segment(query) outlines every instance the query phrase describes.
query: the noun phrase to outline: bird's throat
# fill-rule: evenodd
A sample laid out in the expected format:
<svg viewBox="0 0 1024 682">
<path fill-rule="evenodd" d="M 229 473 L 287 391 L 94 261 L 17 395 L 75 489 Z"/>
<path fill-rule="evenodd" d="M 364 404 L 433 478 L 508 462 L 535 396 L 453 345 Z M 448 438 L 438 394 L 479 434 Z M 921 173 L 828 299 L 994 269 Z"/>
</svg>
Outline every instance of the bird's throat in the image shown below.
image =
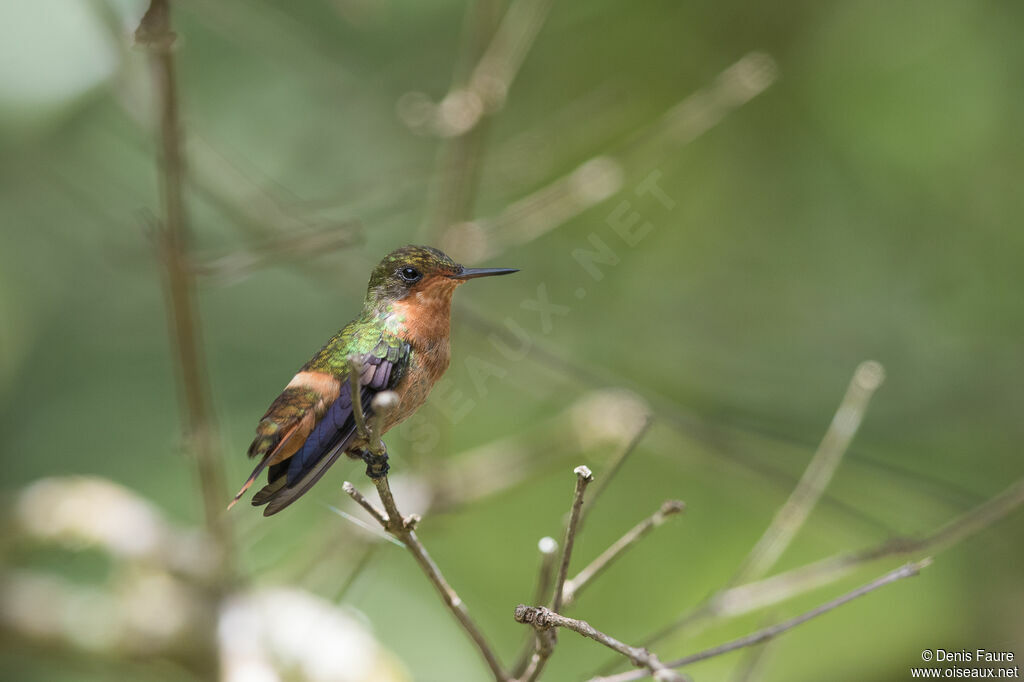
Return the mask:
<svg viewBox="0 0 1024 682">
<path fill-rule="evenodd" d="M 430 347 L 441 341 L 447 342 L 450 331 L 450 316 L 452 295 L 459 282 L 444 278 L 432 282 L 402 299 L 392 303 L 388 315 L 388 323 L 400 337 L 407 341 L 414 347 Z"/>
</svg>

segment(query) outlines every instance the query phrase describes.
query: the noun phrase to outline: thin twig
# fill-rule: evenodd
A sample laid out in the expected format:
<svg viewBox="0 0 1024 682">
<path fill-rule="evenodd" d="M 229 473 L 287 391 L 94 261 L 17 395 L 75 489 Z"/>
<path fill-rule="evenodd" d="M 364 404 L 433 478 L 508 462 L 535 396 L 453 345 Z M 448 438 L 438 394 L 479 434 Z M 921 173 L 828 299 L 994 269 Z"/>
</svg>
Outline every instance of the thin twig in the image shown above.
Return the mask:
<svg viewBox="0 0 1024 682">
<path fill-rule="evenodd" d="M 369 543 L 364 546 L 363 552 L 357 560 L 355 566 L 352 568 L 334 597 L 334 601 L 339 603 L 344 601 L 346 597 L 358 579 L 370 564 L 377 551 L 377 548 L 381 546 L 379 543 Z"/>
<path fill-rule="evenodd" d="M 345 481 L 342 487 L 344 492 L 350 496 L 357 503 L 362 507 L 384 528 L 388 528 L 389 519 L 382 514 L 368 499 L 359 492 L 351 482 Z"/>
<path fill-rule="evenodd" d="M 574 473 L 577 477 L 570 517 L 567 525 L 559 569 L 550 603 L 552 611 L 559 611 L 563 601 L 563 592 L 575 539 L 579 526 L 586 488 L 595 478 L 588 467 L 582 465 L 574 468 Z M 554 633 L 538 630 L 537 645 L 528 665 L 521 677 L 522 682 L 534 682 L 541 674 L 553 650 L 555 642 Z"/>
<path fill-rule="evenodd" d="M 466 220 L 471 216 L 477 193 L 486 141 L 487 128 L 485 120 L 481 120 L 482 104 L 479 98 L 465 88 L 469 68 L 478 60 L 492 36 L 497 23 L 497 4 L 492 0 L 476 0 L 467 7 L 460 54 L 450 90 L 439 104 L 430 106 L 434 114 L 436 132 L 440 132 L 445 138 L 439 149 L 433 177 L 431 216 L 420 228 L 420 236 L 435 241 L 450 225 Z"/>
<path fill-rule="evenodd" d="M 769 526 L 741 564 L 730 584 L 737 584 L 762 577 L 773 567 L 802 527 L 824 492 L 860 426 L 871 398 L 884 381 L 884 367 L 875 361 L 865 361 L 857 367 L 846 392 L 818 448 L 797 485 L 785 503 L 778 511 Z"/>
<path fill-rule="evenodd" d="M 998 495 L 984 502 L 939 528 L 924 536 L 892 539 L 875 547 L 855 552 L 839 554 L 762 580 L 730 588 L 716 596 L 708 605 L 711 617 L 734 617 L 781 602 L 843 578 L 857 568 L 883 558 L 914 555 L 925 552 L 940 552 L 987 528 L 1024 504 L 1024 479 L 1020 479 Z"/>
<path fill-rule="evenodd" d="M 558 542 L 551 537 L 545 536 L 537 543 L 541 558 L 533 600 L 534 603 L 542 603 L 550 592 L 554 575 L 554 568 L 557 558 Z M 526 640 L 518 657 L 511 670 L 511 677 L 518 678 L 525 672 L 530 662 L 535 646 L 540 644 L 536 641 L 539 634 L 532 634 Z"/>
<path fill-rule="evenodd" d="M 135 33 L 136 42 L 150 50 L 159 112 L 159 127 L 161 148 L 160 171 L 163 217 L 157 234 L 166 282 L 166 298 L 173 340 L 177 353 L 179 383 L 186 421 L 186 436 L 195 457 L 204 502 L 206 527 L 218 546 L 225 576 L 230 569 L 231 537 L 223 511 L 226 492 L 223 472 L 216 446 L 218 438 L 212 412 L 208 378 L 200 338 L 200 326 L 195 301 L 195 285 L 189 267 L 188 242 L 188 224 L 184 198 L 185 168 L 174 55 L 175 33 L 171 30 L 170 7 L 167 0 L 152 0 Z"/>
<path fill-rule="evenodd" d="M 465 604 L 443 576 L 440 570 L 416 535 L 415 528 L 420 519 L 417 515 L 403 516 L 397 507 L 386 475 L 372 478 L 384 509 L 383 515 L 348 482 L 343 485 L 343 490 L 368 511 L 386 531 L 404 544 L 440 595 L 445 604 L 475 644 L 498 682 L 504 682 L 508 679 L 490 645 L 469 614 Z M 353 405 L 361 405 L 361 389 L 357 380 L 351 384 Z M 397 406 L 395 401 L 388 400 L 374 405 L 378 413 L 385 413 Z M 354 366 L 349 373 L 355 374 Z M 350 366 L 354 363 L 350 357 Z"/>
<path fill-rule="evenodd" d="M 484 107 L 484 113 L 493 113 L 504 105 L 509 90 L 525 58 L 532 46 L 550 10 L 553 0 L 514 0 L 509 6 L 490 43 L 471 74 L 468 87 L 479 95 Z"/>
<path fill-rule="evenodd" d="M 756 682 L 756 680 L 761 679 L 761 674 L 766 661 L 769 650 L 772 649 L 772 640 L 761 644 L 750 647 L 748 651 L 734 670 L 731 682 Z"/>
<path fill-rule="evenodd" d="M 653 413 L 670 428 L 688 439 L 695 438 L 714 450 L 715 456 L 729 461 L 746 470 L 755 472 L 776 487 L 791 491 L 795 481 L 792 475 L 771 463 L 752 457 L 732 444 L 736 434 L 753 436 L 770 442 L 805 445 L 762 430 L 730 424 L 726 427 L 680 404 L 674 399 L 647 386 L 641 386 L 632 378 L 612 372 L 605 367 L 595 367 L 582 364 L 534 338 L 524 357 L 546 371 L 552 370 L 587 387 L 617 387 L 632 390 L 652 405 Z M 460 303 L 459 308 L 471 328 L 486 336 L 499 339 L 513 347 L 521 343 L 505 325 L 495 324 L 479 311 Z M 887 532 L 891 532 L 891 528 L 881 520 L 839 500 L 826 492 L 822 500 L 848 516 Z M 912 482 L 907 471 L 894 469 Z M 876 467 L 877 463 L 861 459 Z"/>
<path fill-rule="evenodd" d="M 678 500 L 670 500 L 663 503 L 659 509 L 653 514 L 639 523 L 626 533 L 574 577 L 566 582 L 563 591 L 563 608 L 566 608 L 574 602 L 580 591 L 612 563 L 653 529 L 661 525 L 669 517 L 682 512 L 685 508 L 685 504 Z"/>
<path fill-rule="evenodd" d="M 476 624 L 471 618 L 465 604 L 443 576 L 440 570 L 418 538 L 414 529 L 419 520 L 415 514 L 405 519 L 398 509 L 390 489 L 387 475 L 373 480 L 389 520 L 384 528 L 404 543 L 428 578 L 438 591 L 446 605 L 473 641 L 497 680 L 503 682 L 508 679 L 490 645 Z"/>
<path fill-rule="evenodd" d="M 554 627 L 566 628 L 591 639 L 623 655 L 635 665 L 645 668 L 648 674 L 653 674 L 657 680 L 665 682 L 679 682 L 685 679 L 682 675 L 673 671 L 659 660 L 656 655 L 646 649 L 630 646 L 598 630 L 585 621 L 568 618 L 542 606 L 532 607 L 521 604 L 515 608 L 514 615 L 516 622 L 530 624 L 540 633 Z"/>
<path fill-rule="evenodd" d="M 311 229 L 294 230 L 286 234 L 270 236 L 218 254 L 199 253 L 194 255 L 190 262 L 190 270 L 197 275 L 211 277 L 221 282 L 233 282 L 243 278 L 260 268 L 287 262 L 298 262 L 307 263 L 310 257 L 319 256 L 338 250 L 351 247 L 362 240 L 359 223 L 352 221 L 342 221 L 337 224 Z"/>
<path fill-rule="evenodd" d="M 866 361 L 859 364 L 821 442 L 787 500 L 777 512 L 769 525 L 742 562 L 732 579 L 722 588 L 652 635 L 642 640 L 644 646 L 652 646 L 668 636 L 681 630 L 692 631 L 698 624 L 714 614 L 716 600 L 728 587 L 762 577 L 772 568 L 794 539 L 821 498 L 859 428 L 871 398 L 884 380 L 884 368 L 878 362 Z"/>
<path fill-rule="evenodd" d="M 1020 479 L 999 494 L 980 504 L 941 527 L 921 537 L 896 538 L 871 548 L 854 552 L 838 554 L 761 580 L 729 588 L 716 594 L 665 628 L 644 640 L 644 645 L 648 646 L 669 632 L 692 626 L 696 622 L 708 619 L 734 618 L 785 601 L 840 580 L 862 566 L 884 558 L 909 556 L 926 552 L 935 553 L 940 552 L 987 528 L 1005 517 L 1024 503 L 1024 479 Z"/>
<path fill-rule="evenodd" d="M 602 476 L 594 491 L 585 503 L 582 511 L 580 525 L 583 523 L 596 502 L 608 487 L 610 483 L 621 470 L 624 464 L 637 448 L 649 431 L 653 423 L 653 415 L 648 414 L 629 441 L 622 449 L 609 468 L 607 473 Z"/>
<path fill-rule="evenodd" d="M 567 526 L 562 557 L 551 601 L 551 610 L 557 612 L 562 608 L 564 597 L 564 588 L 567 577 L 572 552 L 580 521 L 586 488 L 594 479 L 593 474 L 588 467 L 581 465 L 574 469 L 577 479 L 569 522 Z"/>
<path fill-rule="evenodd" d="M 907 564 L 863 586 L 791 619 L 757 631 L 746 636 L 664 664 L 668 667 L 677 668 L 725 654 L 735 650 L 765 642 L 787 631 L 884 586 L 902 579 L 918 575 L 920 571 L 931 563 L 931 559 L 927 558 L 920 561 Z M 645 671 L 631 671 L 609 677 L 593 678 L 590 682 L 628 682 L 646 677 L 649 673 Z"/>
</svg>

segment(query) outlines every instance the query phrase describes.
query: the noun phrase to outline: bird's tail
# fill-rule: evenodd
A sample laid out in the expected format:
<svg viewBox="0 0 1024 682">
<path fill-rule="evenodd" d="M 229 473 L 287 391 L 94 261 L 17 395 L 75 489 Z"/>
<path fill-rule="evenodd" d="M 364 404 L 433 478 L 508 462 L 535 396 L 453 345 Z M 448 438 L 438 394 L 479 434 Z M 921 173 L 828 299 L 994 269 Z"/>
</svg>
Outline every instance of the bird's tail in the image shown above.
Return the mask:
<svg viewBox="0 0 1024 682">
<path fill-rule="evenodd" d="M 263 457 L 259 463 L 252 472 L 244 484 L 226 508 L 230 510 L 239 500 L 242 496 L 251 486 L 266 467 L 271 459 L 272 452 L 268 452 Z"/>
</svg>

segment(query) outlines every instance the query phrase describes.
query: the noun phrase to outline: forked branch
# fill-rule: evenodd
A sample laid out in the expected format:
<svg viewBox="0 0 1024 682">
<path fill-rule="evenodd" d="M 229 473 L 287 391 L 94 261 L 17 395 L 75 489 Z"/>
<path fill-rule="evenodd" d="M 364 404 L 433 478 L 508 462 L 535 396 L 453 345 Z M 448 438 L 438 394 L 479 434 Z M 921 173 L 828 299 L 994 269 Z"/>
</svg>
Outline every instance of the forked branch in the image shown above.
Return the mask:
<svg viewBox="0 0 1024 682">
<path fill-rule="evenodd" d="M 882 587 L 902 579 L 918 575 L 920 571 L 931 563 L 931 558 L 907 564 L 861 587 L 795 617 L 732 641 L 664 664 L 672 668 L 677 668 L 718 656 L 746 647 L 762 643 L 830 611 Z M 650 671 L 631 671 L 607 677 L 594 678 L 589 682 L 629 682 L 649 676 Z"/>
<path fill-rule="evenodd" d="M 398 540 L 407 548 L 442 598 L 444 603 L 473 642 L 498 682 L 506 682 L 508 678 L 489 643 L 471 617 L 465 604 L 448 582 L 415 533 L 415 529 L 420 520 L 418 515 L 403 516 L 396 505 L 386 473 L 379 476 L 370 476 L 377 489 L 384 511 L 380 511 L 347 480 L 343 485 L 343 490 L 361 506 L 390 534 Z M 380 456 L 386 459 L 387 455 L 380 437 L 380 427 L 387 415 L 397 404 L 392 392 L 384 392 L 376 396 L 373 403 L 374 417 L 368 430 L 360 408 L 358 419 L 363 421 L 362 432 L 380 444 L 381 450 Z M 353 406 L 361 405 L 361 391 L 358 380 L 351 382 Z M 349 375 L 358 375 L 354 366 Z"/>
<path fill-rule="evenodd" d="M 685 503 L 679 500 L 670 500 L 663 503 L 656 512 L 632 528 L 593 561 L 572 579 L 566 581 L 563 590 L 563 606 L 566 607 L 572 604 L 582 589 L 652 530 L 665 522 L 668 518 L 682 512 L 685 508 Z"/>
<path fill-rule="evenodd" d="M 644 668 L 660 682 L 682 682 L 686 678 L 661 662 L 656 655 L 646 649 L 628 645 L 596 629 L 587 622 L 566 617 L 552 611 L 542 606 L 532 607 L 520 604 L 515 610 L 514 617 L 517 622 L 532 625 L 539 633 L 554 627 L 560 627 L 572 630 L 585 637 L 592 639 L 626 657 L 635 665 Z"/>
</svg>

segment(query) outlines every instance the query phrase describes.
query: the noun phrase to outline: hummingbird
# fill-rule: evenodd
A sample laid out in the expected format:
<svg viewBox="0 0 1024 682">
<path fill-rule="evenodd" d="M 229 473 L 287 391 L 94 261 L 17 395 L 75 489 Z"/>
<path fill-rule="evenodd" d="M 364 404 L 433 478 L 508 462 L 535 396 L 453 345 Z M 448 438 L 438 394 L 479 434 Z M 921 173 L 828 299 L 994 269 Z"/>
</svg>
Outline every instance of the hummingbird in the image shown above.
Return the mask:
<svg viewBox="0 0 1024 682">
<path fill-rule="evenodd" d="M 232 507 L 267 468 L 267 484 L 252 497 L 253 506 L 265 505 L 264 517 L 278 513 L 308 491 L 343 453 L 354 459 L 369 457 L 365 435 L 360 435 L 353 413 L 350 356 L 362 370 L 358 379 L 362 407 L 368 423 L 373 415 L 372 397 L 384 391 L 394 391 L 398 405 L 384 416 L 379 436 L 408 417 L 422 405 L 434 384 L 444 373 L 450 362 L 450 312 L 453 293 L 459 285 L 472 279 L 518 272 L 515 268 L 465 268 L 436 248 L 409 245 L 390 252 L 372 271 L 361 313 L 338 332 L 300 369 L 266 411 L 256 428 L 256 436 L 248 450 L 249 457 L 260 460 L 228 508 Z M 386 474 L 386 467 L 376 469 L 376 475 Z"/>
</svg>

